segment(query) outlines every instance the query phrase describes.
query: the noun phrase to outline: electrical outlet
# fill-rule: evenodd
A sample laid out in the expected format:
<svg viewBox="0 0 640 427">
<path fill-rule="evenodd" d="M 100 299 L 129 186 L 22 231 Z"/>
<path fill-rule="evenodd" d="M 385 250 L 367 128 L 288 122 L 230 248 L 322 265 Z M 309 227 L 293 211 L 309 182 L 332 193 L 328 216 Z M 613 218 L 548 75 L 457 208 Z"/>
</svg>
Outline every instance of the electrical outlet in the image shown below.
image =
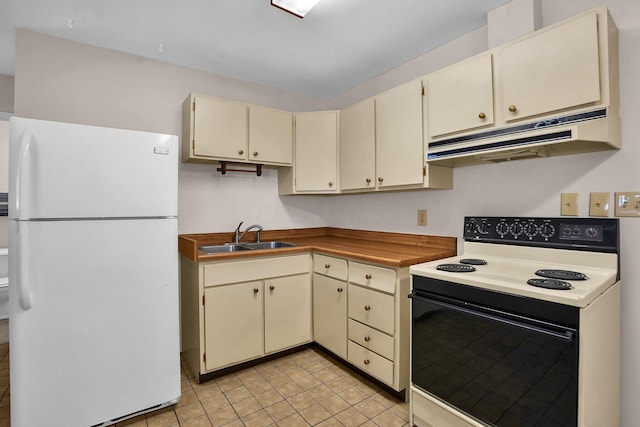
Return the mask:
<svg viewBox="0 0 640 427">
<path fill-rule="evenodd" d="M 640 217 L 640 192 L 615 192 L 615 216 L 622 217 Z"/>
<path fill-rule="evenodd" d="M 578 216 L 578 193 L 561 193 L 561 216 Z"/>
<path fill-rule="evenodd" d="M 603 217 L 609 217 L 609 212 L 610 194 L 607 192 L 590 192 L 589 214 L 590 216 Z"/>
<path fill-rule="evenodd" d="M 427 210 L 418 210 L 417 213 L 417 225 L 420 226 L 427 226 Z"/>
</svg>

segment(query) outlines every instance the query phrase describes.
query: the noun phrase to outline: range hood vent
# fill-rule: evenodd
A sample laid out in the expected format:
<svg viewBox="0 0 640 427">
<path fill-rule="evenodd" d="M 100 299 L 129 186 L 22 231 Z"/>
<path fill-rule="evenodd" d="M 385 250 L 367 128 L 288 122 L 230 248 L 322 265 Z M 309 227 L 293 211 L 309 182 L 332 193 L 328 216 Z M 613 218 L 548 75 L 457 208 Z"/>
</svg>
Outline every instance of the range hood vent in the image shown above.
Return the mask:
<svg viewBox="0 0 640 427">
<path fill-rule="evenodd" d="M 460 166 L 484 163 L 490 163 L 536 157 L 545 157 L 620 148 L 619 127 L 619 119 L 608 116 L 607 108 L 598 110 L 548 119 L 525 124 L 444 139 L 429 143 L 427 157 L 428 163 L 437 163 L 449 166 Z"/>
</svg>

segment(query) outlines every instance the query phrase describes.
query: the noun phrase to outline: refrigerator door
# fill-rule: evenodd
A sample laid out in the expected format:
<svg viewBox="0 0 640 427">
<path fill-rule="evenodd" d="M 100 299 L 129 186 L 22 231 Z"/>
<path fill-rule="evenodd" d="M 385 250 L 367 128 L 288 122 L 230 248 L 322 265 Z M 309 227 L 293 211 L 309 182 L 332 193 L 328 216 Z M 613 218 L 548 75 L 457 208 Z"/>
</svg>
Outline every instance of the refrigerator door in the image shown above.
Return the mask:
<svg viewBox="0 0 640 427">
<path fill-rule="evenodd" d="M 62 221 L 10 221 L 10 328 L 11 426 L 92 426 L 176 400 L 180 395 L 178 255 L 176 247 L 177 219 L 153 219 Z"/>
<path fill-rule="evenodd" d="M 177 216 L 178 137 L 176 136 L 12 117 L 10 121 L 10 147 L 9 216 L 13 219 L 88 218 L 144 217 Z"/>
</svg>

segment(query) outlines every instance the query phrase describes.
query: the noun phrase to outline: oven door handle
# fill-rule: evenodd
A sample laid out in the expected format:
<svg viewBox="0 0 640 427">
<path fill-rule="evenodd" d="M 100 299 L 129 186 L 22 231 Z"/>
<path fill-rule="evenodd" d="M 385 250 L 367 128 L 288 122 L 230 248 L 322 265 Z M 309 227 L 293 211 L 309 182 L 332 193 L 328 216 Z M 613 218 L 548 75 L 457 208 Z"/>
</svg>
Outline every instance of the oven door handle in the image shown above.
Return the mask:
<svg viewBox="0 0 640 427">
<path fill-rule="evenodd" d="M 540 333 L 570 342 L 574 340 L 576 333 L 575 331 L 563 328 L 563 331 L 555 331 L 544 327 L 526 323 L 492 314 L 482 312 L 471 308 L 463 307 L 453 304 L 436 300 L 422 296 L 417 296 L 414 292 L 408 296 L 413 299 L 422 300 L 426 301 L 432 304 L 444 307 L 453 310 L 484 318 L 508 325 L 525 329 Z"/>
</svg>

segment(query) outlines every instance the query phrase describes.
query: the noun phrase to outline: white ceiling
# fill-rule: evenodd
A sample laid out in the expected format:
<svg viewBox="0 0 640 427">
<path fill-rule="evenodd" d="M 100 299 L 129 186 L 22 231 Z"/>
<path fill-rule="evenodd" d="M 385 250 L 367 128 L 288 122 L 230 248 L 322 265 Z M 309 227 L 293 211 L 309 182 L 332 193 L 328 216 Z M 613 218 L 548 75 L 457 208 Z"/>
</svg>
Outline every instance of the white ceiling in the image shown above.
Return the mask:
<svg viewBox="0 0 640 427">
<path fill-rule="evenodd" d="M 510 0 L 321 0 L 303 20 L 271 6 L 269 0 L 0 0 L 0 73 L 14 75 L 14 29 L 18 27 L 84 43 L 113 49 L 318 98 L 330 98 L 381 74 L 461 35 L 486 24 L 486 13 Z"/>
</svg>

